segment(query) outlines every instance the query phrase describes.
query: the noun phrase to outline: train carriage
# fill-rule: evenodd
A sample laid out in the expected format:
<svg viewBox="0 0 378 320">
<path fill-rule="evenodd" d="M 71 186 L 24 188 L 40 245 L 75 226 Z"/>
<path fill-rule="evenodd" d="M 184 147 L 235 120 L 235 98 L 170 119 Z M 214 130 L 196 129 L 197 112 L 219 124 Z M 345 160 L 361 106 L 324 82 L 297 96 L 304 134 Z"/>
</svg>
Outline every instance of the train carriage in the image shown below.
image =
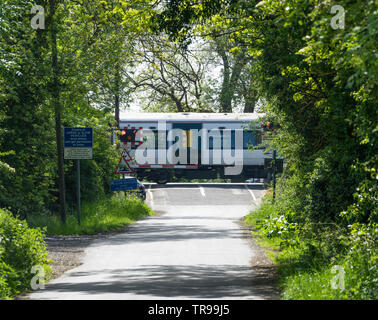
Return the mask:
<svg viewBox="0 0 378 320">
<path fill-rule="evenodd" d="M 130 142 L 129 146 L 133 158 L 137 158 L 130 165 L 138 178 L 150 180 L 160 183 L 165 183 L 175 178 L 196 179 L 212 179 L 221 178 L 233 181 L 244 181 L 250 178 L 264 179 L 269 178 L 269 173 L 266 169 L 266 164 L 272 157 L 272 153 L 267 153 L 261 143 L 262 138 L 259 118 L 264 114 L 250 113 L 239 114 L 228 113 L 122 113 L 120 119 L 119 126 L 121 130 L 134 130 L 136 134 L 136 142 Z M 241 170 L 232 172 L 228 171 L 234 164 L 230 163 L 230 158 L 238 159 Z M 148 152 L 148 161 L 140 159 Z"/>
</svg>

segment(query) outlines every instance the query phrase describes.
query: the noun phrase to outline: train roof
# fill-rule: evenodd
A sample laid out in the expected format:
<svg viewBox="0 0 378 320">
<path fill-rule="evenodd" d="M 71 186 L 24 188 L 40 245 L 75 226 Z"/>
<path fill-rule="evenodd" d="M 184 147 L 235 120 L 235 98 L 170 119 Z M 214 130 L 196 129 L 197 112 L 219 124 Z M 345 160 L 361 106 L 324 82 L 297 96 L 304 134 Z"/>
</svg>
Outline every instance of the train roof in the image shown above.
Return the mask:
<svg viewBox="0 0 378 320">
<path fill-rule="evenodd" d="M 264 116 L 264 113 L 192 113 L 188 112 L 178 113 L 126 113 L 121 113 L 120 118 L 120 122 L 133 122 L 140 121 L 138 122 L 153 121 L 160 121 L 164 120 L 169 122 L 172 121 L 176 122 L 187 121 L 204 121 L 208 122 L 213 121 L 215 122 L 220 121 L 229 121 L 227 122 L 236 121 L 234 122 L 244 121 L 248 122 L 256 120 Z"/>
</svg>

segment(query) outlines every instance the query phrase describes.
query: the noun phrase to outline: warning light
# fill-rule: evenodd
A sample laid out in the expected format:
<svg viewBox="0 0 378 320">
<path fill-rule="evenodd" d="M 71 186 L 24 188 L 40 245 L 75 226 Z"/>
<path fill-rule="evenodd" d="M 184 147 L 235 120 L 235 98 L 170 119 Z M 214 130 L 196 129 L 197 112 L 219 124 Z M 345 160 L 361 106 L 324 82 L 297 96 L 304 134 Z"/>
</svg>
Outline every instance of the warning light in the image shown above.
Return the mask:
<svg viewBox="0 0 378 320">
<path fill-rule="evenodd" d="M 261 124 L 261 129 L 262 127 L 263 131 L 277 131 L 275 130 L 281 127 L 279 124 L 275 124 L 272 122 L 268 121 L 264 124 Z"/>
<path fill-rule="evenodd" d="M 120 138 L 121 142 L 135 142 L 136 136 L 136 130 L 132 129 L 126 129 L 121 131 L 121 135 Z"/>
</svg>

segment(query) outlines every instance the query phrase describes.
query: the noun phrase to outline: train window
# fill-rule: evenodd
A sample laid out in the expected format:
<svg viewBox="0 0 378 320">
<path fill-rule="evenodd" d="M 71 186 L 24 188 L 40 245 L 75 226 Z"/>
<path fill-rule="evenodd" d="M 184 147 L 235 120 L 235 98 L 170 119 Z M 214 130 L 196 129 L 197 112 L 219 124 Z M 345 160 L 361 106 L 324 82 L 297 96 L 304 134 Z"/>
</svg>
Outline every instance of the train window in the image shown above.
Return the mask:
<svg viewBox="0 0 378 320">
<path fill-rule="evenodd" d="M 152 147 L 157 148 L 157 136 L 156 131 L 152 130 L 145 130 L 144 133 L 143 139 L 144 143 L 144 147 L 151 149 Z"/>
<path fill-rule="evenodd" d="M 182 139 L 182 146 L 186 148 L 191 148 L 192 146 L 192 131 L 189 129 L 185 130 L 183 130 Z"/>
<path fill-rule="evenodd" d="M 223 136 L 224 138 L 223 132 L 226 131 L 230 131 L 231 133 L 231 149 L 234 150 L 235 148 L 235 130 L 225 129 L 223 129 L 219 131 L 219 135 L 215 134 L 209 135 L 209 150 L 213 150 L 214 148 L 214 140 L 217 139 L 218 139 L 215 149 L 223 149 L 225 144 L 224 145 L 224 141 Z"/>
<path fill-rule="evenodd" d="M 251 146 L 255 146 L 259 143 L 258 142 L 255 135 L 252 131 L 244 131 L 243 134 L 243 149 L 247 149 Z"/>
<path fill-rule="evenodd" d="M 209 150 L 213 150 L 214 148 L 214 140 L 217 139 L 218 139 L 215 149 L 223 149 L 225 145 L 224 138 L 224 131 L 228 131 L 231 132 L 231 149 L 234 150 L 235 148 L 235 130 L 225 129 L 222 128 L 219 132 L 219 134 L 215 134 L 209 135 Z"/>
<path fill-rule="evenodd" d="M 235 148 L 235 130 L 231 130 L 231 149 L 234 150 Z"/>
<path fill-rule="evenodd" d="M 159 134 L 161 135 L 159 136 L 158 130 L 153 130 L 155 137 L 155 150 L 159 149 L 159 144 L 164 146 L 166 143 L 166 139 L 163 134 Z M 160 139 L 161 141 L 158 140 Z"/>
<path fill-rule="evenodd" d="M 256 144 L 259 145 L 262 143 L 262 136 L 259 134 L 257 134 L 256 137 Z"/>
<path fill-rule="evenodd" d="M 218 131 L 221 133 L 217 134 L 218 133 L 214 132 L 210 134 L 210 131 L 208 136 L 209 142 L 209 150 L 217 149 L 221 149 L 222 147 L 222 131 Z"/>
<path fill-rule="evenodd" d="M 168 135 L 168 131 L 162 132 L 164 131 L 160 131 L 160 135 L 158 130 L 154 130 L 155 138 L 155 149 L 162 149 L 162 145 L 164 149 L 164 145 L 166 150 L 169 146 L 168 138 L 167 140 Z"/>
<path fill-rule="evenodd" d="M 221 131 L 222 141 L 222 148 L 226 147 L 225 146 L 225 137 L 229 137 L 229 133 L 231 134 L 230 139 L 232 140 L 229 142 L 231 145 L 231 150 L 234 150 L 235 148 L 235 130 L 229 129 L 225 129 Z M 226 133 L 226 135 L 223 134 Z"/>
<path fill-rule="evenodd" d="M 142 135 L 142 140 L 143 144 L 149 148 L 152 146 L 151 138 L 154 134 L 156 130 L 152 131 L 154 130 L 147 129 L 146 131 L 145 129 L 145 133 L 146 134 Z M 140 144 L 138 143 L 134 144 L 133 144 L 130 146 L 132 150 L 134 150 L 138 148 Z M 156 137 L 155 139 L 155 147 L 156 145 Z"/>
</svg>

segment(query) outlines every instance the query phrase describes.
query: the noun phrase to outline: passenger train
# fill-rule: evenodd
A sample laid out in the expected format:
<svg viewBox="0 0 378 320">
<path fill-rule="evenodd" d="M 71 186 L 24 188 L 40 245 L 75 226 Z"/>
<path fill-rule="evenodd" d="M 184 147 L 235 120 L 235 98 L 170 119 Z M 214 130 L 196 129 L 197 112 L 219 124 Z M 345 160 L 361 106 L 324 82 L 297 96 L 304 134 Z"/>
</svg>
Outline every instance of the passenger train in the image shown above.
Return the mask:
<svg viewBox="0 0 378 320">
<path fill-rule="evenodd" d="M 162 184 L 177 179 L 229 179 L 233 182 L 243 182 L 250 178 L 263 179 L 269 179 L 270 175 L 267 164 L 272 160 L 272 152 L 266 152 L 262 142 L 264 138 L 261 127 L 263 114 L 253 113 L 124 113 L 120 115 L 119 130 L 133 129 L 136 133 L 136 142 L 129 142 L 129 151 L 135 160 L 129 163 L 138 179 L 145 179 Z M 240 165 L 240 170 L 228 170 L 236 166 Z M 148 161 L 141 159 L 148 153 Z M 234 163 L 230 162 L 234 158 Z"/>
</svg>

